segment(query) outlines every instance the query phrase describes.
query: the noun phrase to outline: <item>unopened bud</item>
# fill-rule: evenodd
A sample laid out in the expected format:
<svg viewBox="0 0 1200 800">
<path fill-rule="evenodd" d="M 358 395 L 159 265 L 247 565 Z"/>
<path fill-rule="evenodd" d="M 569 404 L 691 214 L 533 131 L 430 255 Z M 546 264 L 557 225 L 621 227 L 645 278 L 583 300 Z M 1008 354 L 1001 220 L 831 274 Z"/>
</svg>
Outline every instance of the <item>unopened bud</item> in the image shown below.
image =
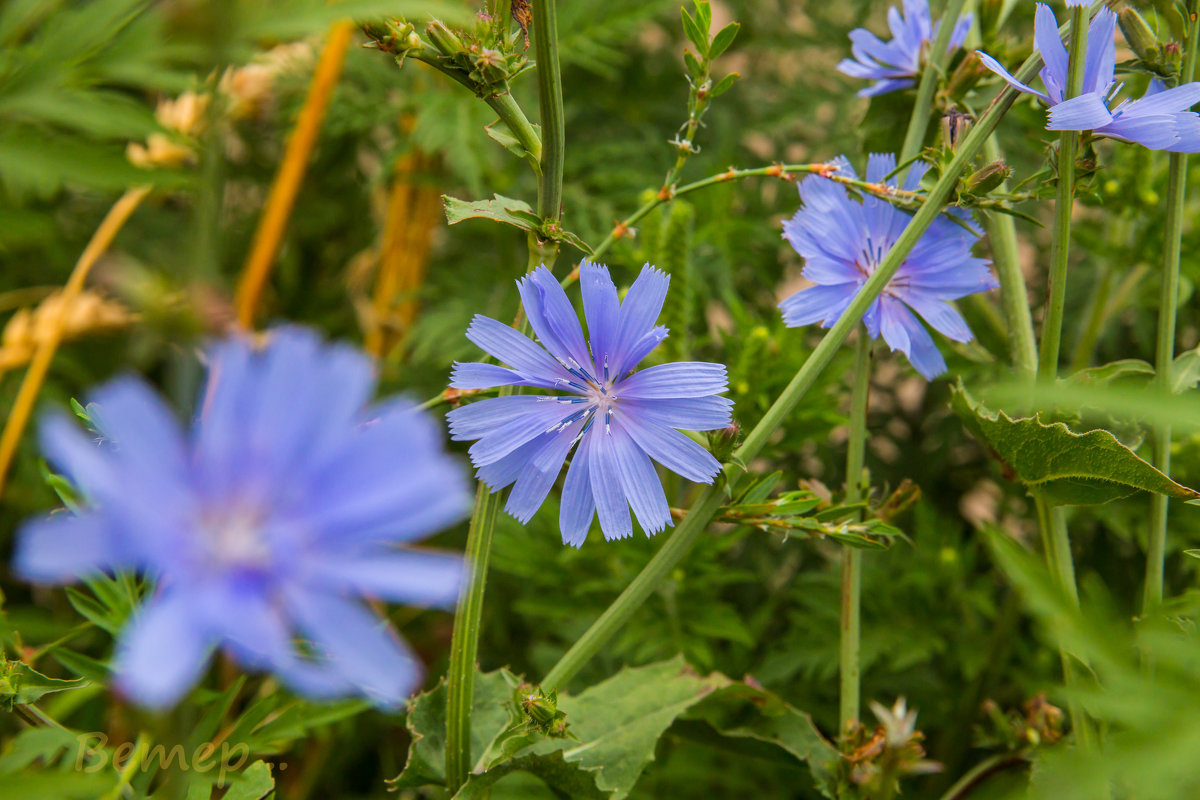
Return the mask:
<svg viewBox="0 0 1200 800">
<path fill-rule="evenodd" d="M 426 28 L 426 34 L 436 49 L 449 58 L 465 52 L 466 48 L 460 37 L 438 20 L 433 20 Z"/>
<path fill-rule="evenodd" d="M 1134 8 L 1126 7 L 1120 10 L 1118 14 L 1118 23 L 1123 34 L 1130 47 L 1142 61 L 1149 65 L 1158 65 L 1161 61 L 1162 49 L 1157 37 L 1142 16 Z"/>
<path fill-rule="evenodd" d="M 734 422 L 721 429 L 708 432 L 709 449 L 717 460 L 723 462 L 727 460 L 733 451 L 741 434 L 741 428 Z"/>
<path fill-rule="evenodd" d="M 507 79 L 506 59 L 500 51 L 492 49 L 483 49 L 474 59 L 473 64 L 477 79 L 482 83 L 495 83 Z"/>
<path fill-rule="evenodd" d="M 944 144 L 949 150 L 954 150 L 972 124 L 973 120 L 969 115 L 951 107 L 942 118 L 942 129 Z"/>
<path fill-rule="evenodd" d="M 995 161 L 985 166 L 972 174 L 966 179 L 964 188 L 967 193 L 978 196 L 985 195 L 1000 186 L 1011 174 L 1011 169 L 1002 161 Z"/>
</svg>

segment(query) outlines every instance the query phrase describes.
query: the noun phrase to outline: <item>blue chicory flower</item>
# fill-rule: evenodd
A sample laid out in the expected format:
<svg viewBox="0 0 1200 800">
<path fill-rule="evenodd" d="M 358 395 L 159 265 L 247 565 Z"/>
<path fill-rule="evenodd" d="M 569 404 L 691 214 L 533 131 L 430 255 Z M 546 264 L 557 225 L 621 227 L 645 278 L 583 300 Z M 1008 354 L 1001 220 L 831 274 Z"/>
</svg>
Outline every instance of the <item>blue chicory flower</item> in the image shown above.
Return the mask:
<svg viewBox="0 0 1200 800">
<path fill-rule="evenodd" d="M 840 184 L 815 174 L 802 181 L 798 189 L 804 206 L 785 224 L 783 236 L 805 260 L 802 276 L 816 284 L 792 295 L 779 304 L 788 327 L 797 327 L 819 322 L 827 328 L 836 321 L 886 255 L 908 223 L 910 215 L 871 195 L 860 203 L 852 200 Z M 893 351 L 902 351 L 921 374 L 930 379 L 945 371 L 947 365 L 929 333 L 913 313 L 953 341 L 970 341 L 973 336 L 966 322 L 949 301 L 999 286 L 984 260 L 970 255 L 979 234 L 957 222 L 941 216 L 928 229 L 862 319 L 872 339 L 881 335 Z M 895 157 L 890 154 L 872 154 L 868 160 L 867 181 L 894 186 Z M 911 167 L 903 189 L 915 190 L 927 167 L 919 162 Z M 853 177 L 854 171 L 843 157 L 834 162 L 838 171 Z"/>
<path fill-rule="evenodd" d="M 669 276 L 647 264 L 622 301 L 606 267 L 584 261 L 580 269 L 580 285 L 590 341 L 586 341 L 576 312 L 551 271 L 541 266 L 517 282 L 524 309 L 541 346 L 505 324 L 483 316 L 474 317 L 466 337 L 509 367 L 480 363 L 455 363 L 450 386 L 466 390 L 509 385 L 532 387 L 566 394 L 524 394 L 487 399 L 452 410 L 447 416 L 453 440 L 477 440 L 468 451 L 481 480 L 495 492 L 513 483 L 505 510 L 524 524 L 541 506 L 571 449 L 579 442 L 565 479 L 560 510 L 560 529 L 565 545 L 582 546 L 596 513 L 606 540 L 631 536 L 630 506 L 648 536 L 672 524 L 668 502 L 651 460 L 693 481 L 711 483 L 721 465 L 708 451 L 677 430 L 716 430 L 730 425 L 732 400 L 717 395 L 728 388 L 725 365 L 700 362 L 669 363 L 632 371 L 667 335 L 667 328 L 655 325 L 668 290 Z"/>
<path fill-rule="evenodd" d="M 92 395 L 105 442 L 98 445 L 63 415 L 51 416 L 41 427 L 43 449 L 88 498 L 88 509 L 27 522 L 18 534 L 15 569 L 30 581 L 60 583 L 110 570 L 135 569 L 155 579 L 157 592 L 138 610 L 120 637 L 115 664 L 117 687 L 144 706 L 168 707 L 201 677 L 213 646 L 223 646 L 242 667 L 272 671 L 296 692 L 319 698 L 362 693 L 381 705 L 395 706 L 417 685 L 420 670 L 407 646 L 357 600 L 363 596 L 433 606 L 453 605 L 461 582 L 462 560 L 458 556 L 395 549 L 459 519 L 470 503 L 465 473 L 443 449 L 438 425 L 407 400 L 390 400 L 367 408 L 376 382 L 370 360 L 350 347 L 324 344 L 315 334 L 295 327 L 274 330 L 261 351 L 239 337 L 220 343 L 209 354 L 208 384 L 195 421 L 186 432 L 159 397 L 141 380 L 120 377 Z M 308 641 L 304 655 L 292 643 L 297 635 Z"/>
<path fill-rule="evenodd" d="M 1115 42 L 1116 14 L 1106 7 L 1100 9 L 1090 23 L 1081 94 L 1064 101 L 1063 97 L 1068 77 L 1068 52 L 1059 34 L 1059 26 L 1054 13 L 1046 4 L 1038 3 L 1035 19 L 1035 47 L 1042 55 L 1044 66 L 1039 74 L 1047 91 L 1040 92 L 1017 80 L 992 57 L 981 51 L 977 53 L 984 65 L 1019 91 L 1033 95 L 1049 105 L 1047 130 L 1086 131 L 1140 144 L 1150 149 L 1180 152 L 1200 152 L 1200 115 L 1187 110 L 1200 101 L 1200 81 L 1168 89 L 1154 85 L 1142 98 L 1124 101 L 1115 106 L 1111 106 L 1122 85 L 1115 82 Z"/>
<path fill-rule="evenodd" d="M 853 59 L 844 59 L 836 66 L 839 71 L 853 77 L 876 81 L 856 94 L 861 97 L 869 97 L 912 86 L 921 68 L 921 60 L 926 44 L 935 38 L 939 25 L 932 24 L 928 0 L 903 0 L 903 15 L 894 7 L 889 7 L 888 20 L 893 37 L 892 41 L 886 43 L 864 28 L 855 29 L 849 35 L 852 45 Z M 952 32 L 947 53 L 962 46 L 972 23 L 973 16 L 969 13 L 961 16 Z"/>
</svg>

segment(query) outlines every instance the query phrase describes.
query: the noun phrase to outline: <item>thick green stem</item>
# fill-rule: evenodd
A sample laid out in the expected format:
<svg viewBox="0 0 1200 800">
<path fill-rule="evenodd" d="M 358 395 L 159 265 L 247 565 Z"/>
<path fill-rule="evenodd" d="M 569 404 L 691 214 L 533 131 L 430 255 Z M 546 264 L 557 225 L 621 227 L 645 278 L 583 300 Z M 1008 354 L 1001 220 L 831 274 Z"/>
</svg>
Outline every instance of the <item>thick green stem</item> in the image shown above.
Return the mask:
<svg viewBox="0 0 1200 800">
<path fill-rule="evenodd" d="M 447 787 L 452 795 L 465 782 L 471 766 L 471 715 L 479 633 L 490 552 L 497 513 L 500 506 L 500 493 L 493 493 L 481 481 L 478 485 L 474 509 L 469 529 L 465 556 L 467 568 L 466 586 L 459 598 L 454 620 L 447 684 L 447 718 L 446 771 Z"/>
<path fill-rule="evenodd" d="M 941 18 L 939 29 L 925 57 L 926 62 L 918 87 L 916 97 L 898 163 L 905 163 L 920 153 L 927 130 L 934 96 L 947 59 L 951 36 L 965 4 L 965 0 L 948 0 Z"/>
<path fill-rule="evenodd" d="M 1169 173 L 1166 226 L 1162 266 L 1159 314 L 1156 339 L 1156 366 L 1155 385 L 1163 394 L 1171 391 L 1171 369 L 1174 358 L 1175 327 L 1179 293 L 1180 250 L 1185 210 L 1188 156 L 1184 153 L 1172 153 L 1169 157 Z M 1151 613 L 1162 603 L 1168 514 L 1168 497 L 1156 494 L 1152 498 L 1142 610 L 1143 617 Z M 1190 82 L 1194 76 L 1200 30 L 1196 17 L 1199 3 L 1194 0 L 1188 5 L 1191 19 L 1181 83 Z M 1170 470 L 1171 426 L 1161 425 L 1154 430 L 1154 465 L 1166 475 Z"/>
<path fill-rule="evenodd" d="M 537 66 L 539 103 L 543 145 L 537 214 L 546 222 L 557 222 L 561 214 L 565 140 L 565 126 L 558 44 L 556 12 L 556 0 L 533 0 L 533 32 Z"/>
<path fill-rule="evenodd" d="M 447 788 L 452 796 L 465 783 L 471 764 L 471 718 L 476 660 L 488 565 L 500 497 L 480 481 L 468 535 L 466 558 L 468 572 L 467 585 L 456 610 L 447 683 L 447 720 L 446 765 Z M 564 157 L 563 110 L 554 0 L 533 0 L 534 28 L 538 66 L 539 105 L 544 138 L 539 146 L 538 213 L 544 220 L 558 222 L 561 204 Z M 536 134 L 511 96 L 505 94 L 488 100 L 517 136 L 522 137 L 514 123 L 528 128 L 527 136 Z M 558 246 L 530 237 L 530 267 L 540 264 L 552 266 Z M 528 326 L 523 313 L 519 312 L 516 326 L 524 330 Z M 515 387 L 505 387 L 500 395 L 512 394 Z"/>
<path fill-rule="evenodd" d="M 840 720 L 842 733 L 847 735 L 860 716 L 861 579 L 863 550 L 844 545 L 842 555 L 841 613 L 840 638 Z M 847 504 L 857 503 L 862 495 L 863 474 L 867 429 L 866 418 L 869 394 L 871 366 L 871 341 L 864 326 L 859 325 L 857 336 L 850 409 L 845 494 Z"/>
<path fill-rule="evenodd" d="M 994 267 L 1000 283 L 1002 305 L 1008 325 L 1012 360 L 1022 379 L 1033 379 L 1037 368 L 1037 349 L 1026 284 L 1020 267 L 1015 222 L 1011 215 L 991 211 L 983 214 L 983 223 L 991 245 Z M 995 139 L 989 139 L 984 146 L 985 160 L 989 162 L 1001 161 L 1003 157 Z M 1001 184 L 999 191 L 1006 191 L 1006 184 Z"/>
<path fill-rule="evenodd" d="M 924 233 L 941 212 L 965 167 L 981 149 L 1017 96 L 1016 90 L 1005 88 L 969 132 L 935 186 L 881 263 L 772 405 L 734 453 L 718 482 L 704 489 L 673 534 L 633 581 L 548 673 L 543 681 L 544 686 L 559 687 L 564 686 L 636 611 L 659 583 L 688 552 L 722 504 L 726 482 L 732 484 L 742 475 L 745 465 L 755 458 L 829 363 Z M 1034 55 L 1024 63 L 1015 75 L 1020 81 L 1030 81 L 1042 64 L 1040 58 Z"/>
<path fill-rule="evenodd" d="M 495 111 L 501 120 L 505 123 L 509 130 L 534 160 L 540 162 L 543 155 L 543 146 L 542 141 L 537 132 L 511 94 L 506 91 L 491 97 L 484 98 L 486 103 Z"/>
<path fill-rule="evenodd" d="M 1077 131 L 1063 131 L 1060 136 L 1058 155 L 1058 179 L 1048 284 L 1048 298 L 1044 314 L 1039 352 L 1038 377 L 1044 380 L 1053 379 L 1057 375 L 1065 302 L 1075 178 L 1075 160 L 1079 137 Z M 1063 99 L 1070 99 L 1080 93 L 1086 56 L 1088 19 L 1086 8 L 1076 7 L 1071 18 L 1068 80 Z"/>
</svg>

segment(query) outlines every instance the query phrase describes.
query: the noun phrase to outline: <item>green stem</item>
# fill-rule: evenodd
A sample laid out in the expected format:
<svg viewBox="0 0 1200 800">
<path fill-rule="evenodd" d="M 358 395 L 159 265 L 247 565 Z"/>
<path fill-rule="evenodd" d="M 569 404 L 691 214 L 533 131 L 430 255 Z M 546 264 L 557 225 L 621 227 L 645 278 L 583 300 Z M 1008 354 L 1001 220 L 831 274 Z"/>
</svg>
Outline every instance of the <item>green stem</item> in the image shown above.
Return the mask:
<svg viewBox="0 0 1200 800">
<path fill-rule="evenodd" d="M 480 623 L 491 547 L 496 518 L 500 503 L 500 493 L 493 493 L 481 481 L 477 488 L 476 500 L 468 534 L 465 557 L 468 572 L 465 591 L 460 595 L 455 614 L 447 682 L 447 720 L 446 771 L 447 787 L 452 796 L 465 782 L 471 765 L 471 715 Z"/>
<path fill-rule="evenodd" d="M 983 213 L 983 223 L 991 245 L 994 267 L 1001 286 L 1001 303 L 1008 323 L 1012 360 L 1022 378 L 1033 379 L 1037 366 L 1037 349 L 1026 284 L 1020 266 L 1014 218 L 1010 215 L 992 211 Z M 1002 161 L 1003 155 L 994 139 L 989 139 L 984 146 L 985 160 L 989 162 Z M 1006 191 L 1006 184 L 1001 184 L 999 191 Z"/>
<path fill-rule="evenodd" d="M 858 722 L 860 715 L 861 580 L 862 562 L 862 549 L 843 545 L 842 563 L 840 646 L 840 722 L 843 735 L 848 735 L 852 726 Z M 847 505 L 856 503 L 861 499 L 867 430 L 866 416 L 869 396 L 871 365 L 871 342 L 865 327 L 860 325 L 857 334 L 850 411 L 845 494 Z"/>
<path fill-rule="evenodd" d="M 471 766 L 471 722 L 478 643 L 488 567 L 500 497 L 480 481 L 469 530 L 466 552 L 468 575 L 466 589 L 460 597 L 456 611 L 447 681 L 447 717 L 446 768 L 447 788 L 452 796 L 465 783 Z M 533 0 L 534 31 L 538 64 L 539 105 L 544 137 L 540 146 L 538 201 L 538 213 L 545 220 L 558 222 L 561 204 L 564 157 L 563 110 L 554 0 Z M 558 245 L 530 238 L 530 262 L 552 266 Z M 508 94 L 493 99 L 509 110 L 520 114 L 520 109 Z M 528 326 L 523 313 L 519 312 L 515 326 L 525 330 Z M 501 396 L 514 394 L 515 386 L 501 390 Z"/>
<path fill-rule="evenodd" d="M 1058 179 L 1048 284 L 1048 298 L 1044 315 L 1039 353 L 1038 378 L 1045 380 L 1053 379 L 1057 375 L 1065 302 L 1075 178 L 1075 158 L 1080 134 L 1075 131 L 1063 131 L 1060 136 L 1058 155 Z M 1063 99 L 1073 98 L 1080 93 L 1086 56 L 1088 17 L 1086 8 L 1076 6 L 1071 18 L 1068 79 Z"/>
<path fill-rule="evenodd" d="M 556 224 L 561 216 L 565 142 L 565 127 L 559 56 L 556 11 L 556 0 L 533 0 L 533 28 L 538 80 L 538 91 L 543 141 L 537 213 L 545 223 Z M 544 263 L 548 266 L 553 263 L 553 254 Z M 557 254 L 557 244 L 552 243 L 553 253 Z"/>
<path fill-rule="evenodd" d="M 1171 369 L 1174 358 L 1175 325 L 1179 294 L 1180 250 L 1186 200 L 1188 155 L 1184 153 L 1172 153 L 1169 157 L 1169 175 L 1166 226 L 1162 267 L 1159 314 L 1156 339 L 1156 364 L 1155 385 L 1163 394 L 1171 391 Z M 1155 494 L 1152 499 L 1142 611 L 1143 617 L 1153 612 L 1162 602 L 1168 514 L 1168 497 Z M 1199 3 L 1194 0 L 1189 5 L 1190 26 L 1181 83 L 1190 82 L 1194 76 L 1200 30 L 1196 17 Z M 1170 425 L 1159 425 L 1154 432 L 1154 466 L 1169 475 L 1172 433 Z"/>
<path fill-rule="evenodd" d="M 1097 276 L 1096 283 L 1083 315 L 1073 354 L 1068 369 L 1069 375 L 1085 369 L 1090 363 L 1106 318 L 1106 312 L 1116 276 L 1114 272 L 1106 262 L 1096 266 Z M 1120 226 L 1119 220 L 1114 225 Z"/>
<path fill-rule="evenodd" d="M 636 611 L 663 577 L 669 573 L 690 549 L 722 504 L 725 485 L 734 483 L 743 473 L 744 465 L 753 460 L 811 387 L 887 284 L 924 233 L 940 214 L 964 169 L 981 149 L 1017 96 L 1016 89 L 1005 88 L 969 132 L 939 180 L 877 269 L 865 283 L 844 312 L 826 334 L 756 426 L 751 430 L 725 467 L 723 476 L 703 490 L 673 534 L 633 581 L 548 673 L 543 681 L 545 686 L 560 687 L 566 684 Z M 1030 81 L 1042 64 L 1036 55 L 1030 57 L 1015 74 L 1019 81 Z"/>
<path fill-rule="evenodd" d="M 1023 753 L 1001 753 L 990 757 L 981 762 L 964 775 L 942 796 L 941 800 L 961 800 L 966 797 L 989 777 L 999 772 L 1027 764 L 1029 760 Z"/>
<path fill-rule="evenodd" d="M 940 76 L 943 74 L 953 30 L 965 4 L 965 0 L 948 0 L 941 18 L 939 29 L 925 57 L 926 63 L 919 82 L 915 101 L 898 162 L 904 164 L 920 153 L 927 131 L 934 96 Z"/>
<path fill-rule="evenodd" d="M 543 154 L 543 144 L 537 131 L 527 118 L 517 102 L 508 91 L 491 97 L 484 98 L 485 102 L 491 107 L 534 160 L 540 162 Z"/>
</svg>

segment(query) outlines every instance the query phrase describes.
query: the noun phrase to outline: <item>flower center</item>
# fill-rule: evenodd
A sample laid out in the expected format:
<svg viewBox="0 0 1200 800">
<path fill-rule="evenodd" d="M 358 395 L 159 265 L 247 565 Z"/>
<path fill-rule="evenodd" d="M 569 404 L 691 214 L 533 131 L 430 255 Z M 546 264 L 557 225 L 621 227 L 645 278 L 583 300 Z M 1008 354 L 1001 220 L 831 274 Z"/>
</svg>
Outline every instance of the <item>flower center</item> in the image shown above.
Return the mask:
<svg viewBox="0 0 1200 800">
<path fill-rule="evenodd" d="M 580 435 L 588 430 L 599 419 L 604 426 L 605 432 L 609 431 L 611 420 L 618 397 L 614 390 L 616 382 L 615 376 L 610 376 L 607 356 L 603 361 L 603 379 L 595 377 L 588 368 L 571 359 L 569 363 L 560 359 L 560 363 L 572 376 L 572 380 L 560 380 L 559 383 L 578 396 L 551 398 L 557 402 L 570 406 L 579 406 L 549 430 L 563 430 L 575 423 L 584 420 Z"/>
<path fill-rule="evenodd" d="M 263 515 L 257 510 L 242 506 L 229 509 L 223 509 L 202 516 L 199 527 L 209 558 L 216 564 L 223 567 L 246 567 L 253 568 L 266 566 L 270 562 L 272 553 L 263 535 Z"/>
</svg>

